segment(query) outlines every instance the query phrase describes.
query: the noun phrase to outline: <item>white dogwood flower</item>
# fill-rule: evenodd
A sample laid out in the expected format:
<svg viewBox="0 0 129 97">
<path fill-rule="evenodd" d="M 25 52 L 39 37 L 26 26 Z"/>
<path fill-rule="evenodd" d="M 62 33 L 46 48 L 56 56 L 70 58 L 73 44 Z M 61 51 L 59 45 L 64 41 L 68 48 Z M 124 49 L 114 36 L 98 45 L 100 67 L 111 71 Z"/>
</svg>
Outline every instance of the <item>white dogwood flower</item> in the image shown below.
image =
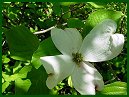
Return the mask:
<svg viewBox="0 0 129 97">
<path fill-rule="evenodd" d="M 51 36 L 52 40 L 57 48 L 62 54 L 61 55 L 49 56 L 42 57 L 40 58 L 47 73 L 48 73 L 48 77 L 46 82 L 47 88 L 51 89 L 56 86 L 59 82 L 66 78 L 66 77 L 71 76 L 72 82 L 74 87 L 80 94 L 85 95 L 95 95 L 95 90 L 102 90 L 104 86 L 103 78 L 101 75 L 94 66 L 90 63 L 88 62 L 99 62 L 106 61 L 112 59 L 118 55 L 122 50 L 124 42 L 124 36 L 121 34 L 114 34 L 115 30 L 116 32 L 117 25 L 114 21 L 110 19 L 107 19 L 95 26 L 90 32 L 84 39 L 82 42 L 82 37 L 78 31 L 76 29 L 72 28 L 67 28 L 64 30 L 56 28 L 52 29 L 51 32 Z"/>
</svg>

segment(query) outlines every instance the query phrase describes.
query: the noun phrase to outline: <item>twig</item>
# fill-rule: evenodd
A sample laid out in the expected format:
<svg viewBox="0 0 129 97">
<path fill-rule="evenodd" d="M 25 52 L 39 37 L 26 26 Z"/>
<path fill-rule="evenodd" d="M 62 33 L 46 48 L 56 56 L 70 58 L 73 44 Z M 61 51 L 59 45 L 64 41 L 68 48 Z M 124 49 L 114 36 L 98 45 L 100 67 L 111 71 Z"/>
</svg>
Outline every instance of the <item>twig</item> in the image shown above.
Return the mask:
<svg viewBox="0 0 129 97">
<path fill-rule="evenodd" d="M 36 32 L 33 34 L 40 34 L 45 33 L 58 26 L 56 25 L 57 26 L 53 26 L 45 30 Z M 61 19 L 63 15 L 69 12 L 71 12 L 78 9 L 79 8 L 75 8 L 75 9 L 70 10 L 63 13 L 62 14 L 60 17 Z M 85 6 L 86 5 L 82 5 L 82 7 L 81 5 L 79 9 Z M 65 23 L 61 25 L 63 25 L 64 26 L 68 24 L 66 23 Z M 60 22 L 60 19 L 59 20 Z"/>
<path fill-rule="evenodd" d="M 51 30 L 52 30 L 52 29 L 57 27 L 57 25 L 53 26 L 45 30 L 36 32 L 33 34 L 42 34 L 47 32 Z M 67 23 L 63 23 L 62 26 L 68 25 L 67 24 Z M 85 20 L 82 20 L 82 22 L 85 22 Z"/>
<path fill-rule="evenodd" d="M 112 79 L 105 82 L 105 84 L 107 84 L 116 79 L 120 81 L 120 80 L 117 76 L 115 72 L 113 70 L 112 66 L 108 64 L 107 64 L 109 67 L 113 75 L 113 78 Z"/>
<path fill-rule="evenodd" d="M 3 41 L 2 46 L 3 47 L 6 41 Z"/>
<path fill-rule="evenodd" d="M 116 79 L 114 76 L 112 79 L 107 81 L 104 83 L 105 85 Z"/>
<path fill-rule="evenodd" d="M 33 34 L 42 34 L 47 32 L 51 30 L 56 27 L 58 26 L 56 25 L 54 26 L 53 26 L 45 30 L 36 32 Z M 68 24 L 66 23 L 65 23 L 61 25 L 63 25 L 64 26 Z"/>
</svg>

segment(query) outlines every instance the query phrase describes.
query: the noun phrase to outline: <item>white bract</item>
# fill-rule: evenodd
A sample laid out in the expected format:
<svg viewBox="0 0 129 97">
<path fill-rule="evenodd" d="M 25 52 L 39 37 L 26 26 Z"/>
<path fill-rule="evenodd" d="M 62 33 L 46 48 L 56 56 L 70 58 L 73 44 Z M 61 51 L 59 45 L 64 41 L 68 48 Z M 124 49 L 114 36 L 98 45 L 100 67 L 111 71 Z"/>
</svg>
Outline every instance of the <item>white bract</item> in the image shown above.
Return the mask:
<svg viewBox="0 0 129 97">
<path fill-rule="evenodd" d="M 88 62 L 99 62 L 106 61 L 112 59 L 118 55 L 122 50 L 124 42 L 124 36 L 121 34 L 114 34 L 115 30 L 116 32 L 117 25 L 114 21 L 110 19 L 106 19 L 94 27 L 90 32 L 84 39 L 82 42 L 82 38 L 80 34 L 76 29 L 72 28 L 67 28 L 64 30 L 56 28 L 52 29 L 51 32 L 51 36 L 52 40 L 57 48 L 62 54 L 60 55 L 52 56 L 48 56 L 42 57 L 40 58 L 47 73 L 48 73 L 48 77 L 46 82 L 47 88 L 51 89 L 56 86 L 59 82 L 66 78 L 66 77 L 71 76 L 72 82 L 74 87 L 80 94 L 85 95 L 95 95 L 95 91 L 97 90 L 101 91 L 103 89 L 104 85 L 103 79 L 101 75 L 94 66 L 90 63 Z"/>
</svg>

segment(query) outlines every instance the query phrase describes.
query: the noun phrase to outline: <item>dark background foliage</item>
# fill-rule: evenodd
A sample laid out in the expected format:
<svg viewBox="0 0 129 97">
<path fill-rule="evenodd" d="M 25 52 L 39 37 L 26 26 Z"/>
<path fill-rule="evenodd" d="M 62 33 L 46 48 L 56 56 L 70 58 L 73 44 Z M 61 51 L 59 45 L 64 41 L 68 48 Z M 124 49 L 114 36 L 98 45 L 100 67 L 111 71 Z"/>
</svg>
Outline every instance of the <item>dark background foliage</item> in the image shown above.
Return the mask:
<svg viewBox="0 0 129 97">
<path fill-rule="evenodd" d="M 85 2 L 81 3 L 75 2 L 61 2 L 57 3 L 53 2 L 54 3 L 48 2 L 3 2 L 2 5 L 2 61 L 2 95 L 23 94 L 52 94 L 59 95 L 57 94 L 66 95 L 78 95 L 79 93 L 72 87 L 70 78 L 67 78 L 61 82 L 53 89 L 49 91 L 44 84 L 46 79 L 46 72 L 44 72 L 44 68 L 40 65 L 39 61 L 36 61 L 39 55 L 55 55 L 61 53 L 56 49 L 55 49 L 52 42 L 50 38 L 50 32 L 49 28 L 56 26 L 63 29 L 67 27 L 76 28 L 80 31 L 83 37 L 91 30 L 86 28 L 87 23 L 86 21 L 91 14 L 96 11 L 102 9 L 108 9 L 114 11 L 120 11 L 124 14 L 118 22 L 118 26 L 117 33 L 122 33 L 125 37 L 125 44 L 123 50 L 120 55 L 112 60 L 105 62 L 98 63 L 94 63 L 95 67 L 99 70 L 102 75 L 104 79 L 105 85 L 118 81 L 123 82 L 127 82 L 127 3 L 123 2 L 122 3 L 118 2 L 101 3 L 95 2 L 88 2 L 90 3 Z M 19 45 L 19 41 L 18 42 L 19 47 L 17 51 L 24 45 L 29 51 L 33 51 L 28 54 L 25 53 L 24 58 L 18 58 L 14 49 L 9 48 L 15 46 L 16 41 L 9 41 L 12 39 L 7 36 L 16 37 L 18 41 L 20 37 L 21 39 L 20 41 L 23 42 L 23 39 L 16 34 L 15 33 L 19 31 L 33 33 L 33 35 L 23 33 L 22 37 L 26 36 L 25 37 L 29 40 L 25 41 Z M 47 30 L 45 29 L 49 30 L 37 35 L 35 32 L 42 31 Z M 33 50 L 31 46 L 35 40 L 35 45 L 33 45 Z M 20 26 L 19 28 L 15 29 L 16 26 Z M 27 46 L 29 41 L 30 46 Z M 44 53 L 39 51 L 44 50 Z M 6 34 L 10 32 L 10 35 Z M 37 37 L 33 36 L 35 34 Z M 33 38 L 33 40 L 28 38 Z M 44 79 L 42 82 L 42 77 Z M 13 52 L 13 56 L 11 55 Z M 40 75 L 39 77 L 36 75 Z M 25 57 L 30 56 L 32 57 Z M 66 24 L 63 23 L 68 23 Z M 39 49 L 38 47 L 39 44 Z"/>
</svg>

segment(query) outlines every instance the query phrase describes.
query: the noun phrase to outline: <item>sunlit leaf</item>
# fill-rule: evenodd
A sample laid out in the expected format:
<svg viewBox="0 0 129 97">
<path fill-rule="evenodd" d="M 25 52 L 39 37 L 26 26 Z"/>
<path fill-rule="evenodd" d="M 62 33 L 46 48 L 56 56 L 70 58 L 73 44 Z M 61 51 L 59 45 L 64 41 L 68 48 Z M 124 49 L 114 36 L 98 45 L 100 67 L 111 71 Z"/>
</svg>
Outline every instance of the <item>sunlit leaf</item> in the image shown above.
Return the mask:
<svg viewBox="0 0 129 97">
<path fill-rule="evenodd" d="M 13 73 L 15 74 L 9 75 L 4 72 L 2 72 L 2 77 L 3 77 L 5 81 L 9 82 L 14 81 L 19 78 L 26 78 L 29 71 L 30 73 L 32 66 L 25 66 L 18 72 Z"/>
<path fill-rule="evenodd" d="M 4 83 L 4 79 L 2 77 L 2 83 Z"/>
<path fill-rule="evenodd" d="M 127 95 L 127 83 L 123 82 L 118 82 L 120 81 L 109 84 L 105 85 L 104 89 L 100 92 L 103 94 L 110 95 Z"/>
<path fill-rule="evenodd" d="M 26 78 L 29 71 L 30 72 L 32 68 L 32 66 L 28 65 L 29 66 L 25 66 L 19 71 L 18 76 L 21 78 Z"/>
<path fill-rule="evenodd" d="M 9 85 L 11 83 L 7 82 L 4 82 L 2 85 L 2 94 L 4 92 Z"/>
<path fill-rule="evenodd" d="M 86 2 L 89 3 L 91 5 L 95 8 L 104 8 L 106 6 L 106 2 Z"/>
<path fill-rule="evenodd" d="M 6 82 L 7 81 L 10 82 L 12 80 L 9 79 L 9 75 L 4 72 L 2 72 L 2 76 Z"/>
<path fill-rule="evenodd" d="M 79 3 L 77 2 L 60 2 L 60 5 L 64 6 L 68 6 L 73 5 Z"/>
<path fill-rule="evenodd" d="M 7 63 L 11 60 L 8 58 L 7 58 L 4 54 L 2 57 L 2 61 L 3 63 Z"/>
<path fill-rule="evenodd" d="M 23 62 L 17 61 L 16 61 L 13 67 L 13 73 L 15 73 L 20 72 L 18 71 L 22 68 L 21 63 Z"/>
<path fill-rule="evenodd" d="M 16 95 L 20 95 L 21 93 L 21 95 L 26 94 L 31 85 L 31 81 L 29 79 L 23 80 L 19 78 L 20 79 L 15 80 L 15 93 Z"/>
<path fill-rule="evenodd" d="M 71 87 L 73 87 L 71 76 L 69 77 L 68 78 L 68 85 Z"/>
<path fill-rule="evenodd" d="M 86 21 L 83 33 L 83 37 L 85 37 L 93 28 L 94 27 L 99 23 L 105 19 L 111 19 L 117 22 L 118 24 L 120 20 L 120 19 L 123 14 L 121 11 L 116 11 L 104 9 L 101 9 L 96 11 L 92 13 L 91 13 Z"/>
</svg>

